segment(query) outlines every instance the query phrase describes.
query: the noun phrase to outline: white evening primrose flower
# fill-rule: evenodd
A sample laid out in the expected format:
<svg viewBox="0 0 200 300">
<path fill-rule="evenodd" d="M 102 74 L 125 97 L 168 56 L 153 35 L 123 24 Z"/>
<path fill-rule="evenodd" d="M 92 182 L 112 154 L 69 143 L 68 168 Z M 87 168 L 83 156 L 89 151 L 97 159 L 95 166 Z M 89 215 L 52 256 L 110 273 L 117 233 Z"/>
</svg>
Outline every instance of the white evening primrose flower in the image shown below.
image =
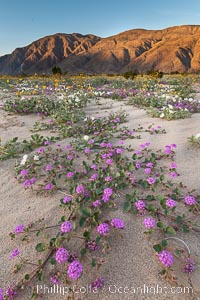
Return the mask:
<svg viewBox="0 0 200 300">
<path fill-rule="evenodd" d="M 22 159 L 20 163 L 20 165 L 25 165 L 27 160 L 28 156 L 29 155 L 25 154 Z"/>
<path fill-rule="evenodd" d="M 200 137 L 200 133 L 198 133 L 195 135 L 195 139 L 199 139 Z"/>
<path fill-rule="evenodd" d="M 34 161 L 38 161 L 39 160 L 39 156 L 38 155 L 34 155 L 34 159 L 33 157 Z"/>
<path fill-rule="evenodd" d="M 95 117 L 91 117 L 92 122 L 94 119 L 95 121 Z"/>
<path fill-rule="evenodd" d="M 160 118 L 164 118 L 165 114 L 164 116 L 164 113 L 161 113 Z"/>
<path fill-rule="evenodd" d="M 86 141 L 88 141 L 89 140 L 89 136 L 86 135 L 82 138 Z"/>
<path fill-rule="evenodd" d="M 173 109 L 174 107 L 170 104 L 168 104 L 169 109 Z"/>
</svg>

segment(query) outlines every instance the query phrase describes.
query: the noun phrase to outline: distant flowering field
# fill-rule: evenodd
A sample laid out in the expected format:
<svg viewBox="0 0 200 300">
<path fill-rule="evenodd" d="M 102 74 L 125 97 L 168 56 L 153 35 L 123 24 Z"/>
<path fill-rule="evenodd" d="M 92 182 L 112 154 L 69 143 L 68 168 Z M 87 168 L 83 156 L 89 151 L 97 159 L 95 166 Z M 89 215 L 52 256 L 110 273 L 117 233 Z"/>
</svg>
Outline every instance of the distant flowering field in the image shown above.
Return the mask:
<svg viewBox="0 0 200 300">
<path fill-rule="evenodd" d="M 36 115 L 42 117 L 33 125 L 31 138 L 18 143 L 18 136 L 0 144 L 0 160 L 16 159 L 15 167 L 16 179 L 27 194 L 43 195 L 60 195 L 57 210 L 59 217 L 56 224 L 50 224 L 43 220 L 33 220 L 28 224 L 18 224 L 10 234 L 10 238 L 17 240 L 18 245 L 8 256 L 16 261 L 16 270 L 13 276 L 17 276 L 18 281 L 15 285 L 1 287 L 0 292 L 0 300 L 7 299 L 20 298 L 26 285 L 31 285 L 33 279 L 59 285 L 67 282 L 71 285 L 79 279 L 87 281 L 88 272 L 93 274 L 93 281 L 89 283 L 91 290 L 101 289 L 106 282 L 101 273 L 102 258 L 112 246 L 109 241 L 112 235 L 121 236 L 127 225 L 122 217 L 110 217 L 108 213 L 122 207 L 123 213 L 131 213 L 133 217 L 139 217 L 144 228 L 144 234 L 151 240 L 156 259 L 160 265 L 162 273 L 169 282 L 172 278 L 174 262 L 178 261 L 181 271 L 188 276 L 196 270 L 196 265 L 189 248 L 182 238 L 178 237 L 179 233 L 199 232 L 199 227 L 192 221 L 194 216 L 199 216 L 200 197 L 195 190 L 190 190 L 177 180 L 179 173 L 176 161 L 176 141 L 157 151 L 153 151 L 151 143 L 146 139 L 138 148 L 125 146 L 125 141 L 139 139 L 144 132 L 150 135 L 167 134 L 163 126 L 151 124 L 147 129 L 140 126 L 134 130 L 124 126 L 128 115 L 122 110 L 111 112 L 106 116 L 88 116 L 84 108 L 93 101 L 98 106 L 103 98 L 124 101 L 125 104 L 145 109 L 148 115 L 158 118 L 170 120 L 191 117 L 192 114 L 200 112 L 200 100 L 196 100 L 193 86 L 195 82 L 192 77 L 168 77 L 161 79 L 139 76 L 134 80 L 126 80 L 119 77 L 115 78 L 104 77 L 30 78 L 3 78 L 0 83 L 1 109 L 12 114 L 25 115 Z M 31 243 L 33 234 L 37 242 L 33 249 L 41 259 L 35 262 L 31 257 L 25 259 L 22 254 L 27 242 Z M 182 247 L 179 252 L 172 246 L 172 239 Z M 39 135 L 45 130 L 54 134 L 49 136 Z M 32 298 L 36 297 L 36 290 L 32 288 Z M 25 265 L 30 267 L 30 271 L 23 272 Z M 199 135 L 192 139 L 199 140 Z"/>
</svg>

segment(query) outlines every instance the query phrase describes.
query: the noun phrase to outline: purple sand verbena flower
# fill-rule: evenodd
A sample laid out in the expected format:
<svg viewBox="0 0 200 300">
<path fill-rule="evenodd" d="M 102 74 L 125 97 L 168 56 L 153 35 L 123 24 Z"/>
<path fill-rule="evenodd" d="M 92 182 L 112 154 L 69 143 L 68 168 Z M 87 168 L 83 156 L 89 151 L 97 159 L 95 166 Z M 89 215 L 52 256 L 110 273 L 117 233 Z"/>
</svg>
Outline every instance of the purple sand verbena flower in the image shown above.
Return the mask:
<svg viewBox="0 0 200 300">
<path fill-rule="evenodd" d="M 16 234 L 20 233 L 24 231 L 24 225 L 23 224 L 19 224 L 19 225 L 15 227 L 14 232 Z"/>
<path fill-rule="evenodd" d="M 63 203 L 67 203 L 72 201 L 72 197 L 68 195 L 64 197 L 63 202 Z"/>
<path fill-rule="evenodd" d="M 110 225 L 118 229 L 123 229 L 125 225 L 123 220 L 118 218 L 114 218 L 115 219 L 112 219 L 110 224 L 112 224 Z"/>
<path fill-rule="evenodd" d="M 20 174 L 23 178 L 24 177 L 28 174 L 28 170 L 27 169 L 22 169 L 24 170 L 21 170 Z"/>
<path fill-rule="evenodd" d="M 53 168 L 51 164 L 47 164 L 49 165 L 46 165 L 45 170 L 47 171 L 51 171 Z"/>
<path fill-rule="evenodd" d="M 186 196 L 184 200 L 185 204 L 190 205 L 191 206 L 196 204 L 196 200 L 195 197 L 189 195 L 187 196 Z"/>
<path fill-rule="evenodd" d="M 76 279 L 80 278 L 81 274 L 82 274 L 83 270 L 82 264 L 77 260 L 74 261 L 69 264 L 67 273 L 70 279 Z"/>
<path fill-rule="evenodd" d="M 17 295 L 16 289 L 15 291 L 14 288 L 10 287 L 8 287 L 6 291 L 6 295 L 8 298 L 9 299 L 14 299 Z"/>
<path fill-rule="evenodd" d="M 146 174 L 150 174 L 151 172 L 151 168 L 145 168 L 145 170 L 144 170 Z"/>
<path fill-rule="evenodd" d="M 60 264 L 65 263 L 67 260 L 69 256 L 69 252 L 64 248 L 58 248 L 55 255 L 55 260 Z"/>
<path fill-rule="evenodd" d="M 170 208 L 172 208 L 176 207 L 177 204 L 176 201 L 170 198 L 169 197 L 166 201 L 166 206 Z"/>
<path fill-rule="evenodd" d="M 13 250 L 10 255 L 10 259 L 12 259 L 20 254 L 20 252 L 18 248 L 17 248 Z"/>
<path fill-rule="evenodd" d="M 95 242 L 97 241 L 88 241 L 86 245 L 89 250 L 94 251 L 98 250 L 99 249 L 99 245 Z"/>
<path fill-rule="evenodd" d="M 135 205 L 138 211 L 143 211 L 145 208 L 145 202 L 143 200 L 139 200 L 135 202 Z"/>
<path fill-rule="evenodd" d="M 151 218 L 152 217 L 148 217 L 144 219 L 143 223 L 146 229 L 150 229 L 155 227 L 156 226 L 156 222 L 155 219 Z"/>
<path fill-rule="evenodd" d="M 195 264 L 193 260 L 189 257 L 187 259 L 186 257 L 186 262 L 184 268 L 184 272 L 190 274 L 194 272 L 195 270 Z"/>
<path fill-rule="evenodd" d="M 37 151 L 38 154 L 40 154 L 44 153 L 44 148 L 42 147 L 40 147 Z"/>
<path fill-rule="evenodd" d="M 123 150 L 122 148 L 117 148 L 116 151 L 117 154 L 122 154 Z"/>
<path fill-rule="evenodd" d="M 113 160 L 111 159 L 107 159 L 106 162 L 107 165 L 111 165 L 113 162 Z"/>
<path fill-rule="evenodd" d="M 86 149 L 85 147 L 85 152 L 86 154 L 90 154 L 91 150 L 91 149 L 87 147 Z"/>
<path fill-rule="evenodd" d="M 167 267 L 171 266 L 174 262 L 174 257 L 171 252 L 170 252 L 166 250 L 162 250 L 159 254 L 158 252 L 158 258 L 161 263 L 166 267 Z"/>
<path fill-rule="evenodd" d="M 104 278 L 101 277 L 97 279 L 90 284 L 91 289 L 93 290 L 102 288 L 104 284 Z"/>
<path fill-rule="evenodd" d="M 2 288 L 0 288 L 0 300 L 3 300 L 4 296 L 4 292 Z"/>
<path fill-rule="evenodd" d="M 89 179 L 90 181 L 94 181 L 98 178 L 99 174 L 97 173 L 93 174 Z"/>
<path fill-rule="evenodd" d="M 105 179 L 105 181 L 110 182 L 108 181 L 112 181 L 112 177 L 110 176 L 106 176 Z"/>
<path fill-rule="evenodd" d="M 147 167 L 151 168 L 155 165 L 151 162 L 148 162 L 146 165 Z"/>
<path fill-rule="evenodd" d="M 153 177 L 149 177 L 148 179 L 147 177 L 147 182 L 151 185 L 155 183 L 156 181 L 157 180 Z"/>
<path fill-rule="evenodd" d="M 106 195 L 111 196 L 113 192 L 112 188 L 105 188 L 104 191 L 104 195 Z"/>
<path fill-rule="evenodd" d="M 72 178 L 73 177 L 75 173 L 73 172 L 68 172 L 67 175 L 68 178 Z"/>
<path fill-rule="evenodd" d="M 170 177 L 175 178 L 179 175 L 175 172 L 170 172 Z"/>
<path fill-rule="evenodd" d="M 73 227 L 71 222 L 69 221 L 65 221 L 65 222 L 61 224 L 61 232 L 65 233 L 69 233 L 71 231 Z"/>
<path fill-rule="evenodd" d="M 101 206 L 102 202 L 101 204 L 101 200 L 97 200 L 95 201 L 91 204 L 95 207 Z"/>
<path fill-rule="evenodd" d="M 61 282 L 55 277 L 57 276 L 52 276 L 51 275 L 50 280 L 52 283 L 57 285 L 61 285 Z"/>
<path fill-rule="evenodd" d="M 136 162 L 135 165 L 135 166 L 138 170 L 141 166 L 141 163 L 140 162 Z"/>
<path fill-rule="evenodd" d="M 174 163 L 172 162 L 170 166 L 170 168 L 174 169 L 178 168 L 177 167 L 176 163 Z"/>
<path fill-rule="evenodd" d="M 52 190 L 53 188 L 53 184 L 52 183 L 48 183 L 45 187 L 45 190 Z"/>
<path fill-rule="evenodd" d="M 97 230 L 100 235 L 104 236 L 108 235 L 107 234 L 110 230 L 110 228 L 108 224 L 106 223 L 102 223 L 98 225 Z"/>
<path fill-rule="evenodd" d="M 76 187 L 76 191 L 79 195 L 80 194 L 84 193 L 84 189 L 85 190 L 83 185 L 81 184 Z"/>
</svg>

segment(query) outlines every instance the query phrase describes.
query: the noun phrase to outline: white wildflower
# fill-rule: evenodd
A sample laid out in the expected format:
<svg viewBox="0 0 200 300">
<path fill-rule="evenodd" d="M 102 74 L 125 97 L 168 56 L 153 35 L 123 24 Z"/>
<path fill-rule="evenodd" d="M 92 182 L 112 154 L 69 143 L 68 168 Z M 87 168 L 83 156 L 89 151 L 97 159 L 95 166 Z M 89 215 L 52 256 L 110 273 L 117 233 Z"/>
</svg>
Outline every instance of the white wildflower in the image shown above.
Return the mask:
<svg viewBox="0 0 200 300">
<path fill-rule="evenodd" d="M 86 141 L 88 141 L 89 137 L 89 136 L 86 135 L 82 138 Z"/>
<path fill-rule="evenodd" d="M 199 139 L 200 137 L 200 133 L 198 133 L 195 135 L 195 139 Z"/>
<path fill-rule="evenodd" d="M 25 165 L 27 160 L 28 156 L 29 155 L 25 154 L 22 159 L 20 163 L 20 165 Z"/>
<path fill-rule="evenodd" d="M 38 161 L 39 160 L 39 156 L 38 155 L 34 155 L 34 159 L 33 157 L 34 161 Z"/>
<path fill-rule="evenodd" d="M 165 116 L 165 114 L 163 113 L 161 113 L 160 118 L 164 118 Z"/>
</svg>

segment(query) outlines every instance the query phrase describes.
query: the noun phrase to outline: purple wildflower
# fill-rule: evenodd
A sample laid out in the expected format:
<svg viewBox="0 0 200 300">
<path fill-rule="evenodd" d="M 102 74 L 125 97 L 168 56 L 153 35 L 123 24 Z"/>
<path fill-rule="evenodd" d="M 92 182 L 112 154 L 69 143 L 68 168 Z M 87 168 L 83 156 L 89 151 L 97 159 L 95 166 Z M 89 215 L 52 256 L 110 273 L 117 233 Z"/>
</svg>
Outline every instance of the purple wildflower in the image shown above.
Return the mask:
<svg viewBox="0 0 200 300">
<path fill-rule="evenodd" d="M 117 154 L 122 154 L 123 150 L 122 148 L 117 148 L 116 151 Z"/>
<path fill-rule="evenodd" d="M 68 172 L 67 175 L 68 178 L 70 178 L 74 176 L 74 172 Z"/>
<path fill-rule="evenodd" d="M 67 158 L 68 160 L 72 160 L 73 158 L 73 156 L 72 155 L 68 155 Z"/>
<path fill-rule="evenodd" d="M 176 163 L 174 163 L 172 162 L 170 166 L 172 169 L 176 169 L 177 167 Z"/>
<path fill-rule="evenodd" d="M 50 280 L 52 283 L 57 285 L 61 285 L 61 282 L 55 277 L 57 276 L 52 276 L 51 275 Z"/>
<path fill-rule="evenodd" d="M 106 223 L 102 223 L 98 225 L 97 230 L 100 235 L 104 236 L 108 235 L 107 234 L 110 230 L 110 228 L 108 224 Z"/>
<path fill-rule="evenodd" d="M 139 169 L 141 167 L 141 163 L 140 162 L 136 162 L 135 165 L 136 169 Z"/>
<path fill-rule="evenodd" d="M 30 184 L 30 180 L 26 179 L 28 180 L 25 180 L 23 184 L 24 188 L 28 188 L 28 187 Z"/>
<path fill-rule="evenodd" d="M 73 262 L 69 264 L 67 274 L 68 272 L 68 276 L 71 278 L 69 279 L 77 279 L 81 276 L 83 269 L 82 264 L 77 260 L 73 261 Z"/>
<path fill-rule="evenodd" d="M 11 287 L 8 287 L 6 291 L 6 296 L 10 299 L 12 299 L 16 297 L 17 296 L 17 292 Z"/>
<path fill-rule="evenodd" d="M 146 174 L 150 174 L 151 172 L 151 168 L 145 168 L 145 170 L 144 170 Z"/>
<path fill-rule="evenodd" d="M 156 222 L 155 219 L 151 218 L 152 217 L 148 217 L 144 219 L 143 223 L 146 229 L 150 229 L 155 227 L 156 226 Z"/>
<path fill-rule="evenodd" d="M 113 162 L 113 160 L 111 159 L 107 159 L 106 162 L 107 165 L 111 165 Z"/>
<path fill-rule="evenodd" d="M 135 202 L 135 205 L 138 211 L 143 211 L 145 208 L 145 202 L 142 200 L 137 200 L 139 201 Z"/>
<path fill-rule="evenodd" d="M 64 248 L 58 248 L 55 255 L 55 259 L 57 262 L 57 263 L 61 264 L 66 262 L 68 258 L 69 254 L 68 251 Z"/>
<path fill-rule="evenodd" d="M 118 229 L 123 229 L 125 225 L 123 220 L 122 220 L 118 218 L 113 218 L 115 219 L 112 219 L 110 224 L 112 224 L 110 225 Z"/>
<path fill-rule="evenodd" d="M 52 190 L 53 188 L 53 184 L 52 183 L 48 183 L 45 187 L 45 190 Z"/>
<path fill-rule="evenodd" d="M 88 139 L 88 144 L 93 144 L 95 142 L 93 141 L 95 140 L 91 139 L 89 141 Z"/>
<path fill-rule="evenodd" d="M 24 225 L 23 224 L 19 224 L 19 225 L 15 227 L 14 232 L 14 234 L 16 234 L 20 233 L 24 231 Z"/>
<path fill-rule="evenodd" d="M 63 203 L 67 203 L 71 201 L 72 201 L 72 197 L 68 195 L 64 197 L 63 202 Z"/>
<path fill-rule="evenodd" d="M 36 180 L 36 178 L 34 177 L 29 180 L 30 185 L 31 185 L 35 184 Z"/>
<path fill-rule="evenodd" d="M 97 279 L 90 284 L 91 289 L 94 290 L 102 288 L 104 284 L 104 278 L 101 277 Z"/>
<path fill-rule="evenodd" d="M 87 154 L 90 154 L 91 150 L 91 149 L 87 147 L 87 149 L 86 147 L 84 152 Z"/>
<path fill-rule="evenodd" d="M 12 259 L 20 254 L 20 252 L 18 248 L 17 248 L 13 250 L 10 255 L 10 259 Z"/>
<path fill-rule="evenodd" d="M 195 265 L 194 261 L 190 258 L 188 257 L 186 260 L 186 262 L 184 268 L 184 272 L 190 274 L 194 272 L 195 270 Z"/>
<path fill-rule="evenodd" d="M 91 169 L 97 170 L 98 168 L 96 164 L 92 164 L 91 167 Z"/>
<path fill-rule="evenodd" d="M 27 169 L 22 169 L 24 170 L 21 170 L 20 174 L 23 178 L 24 177 L 28 174 L 28 170 Z"/>
<path fill-rule="evenodd" d="M 71 222 L 69 221 L 65 221 L 65 222 L 61 224 L 61 232 L 65 233 L 69 233 L 71 231 L 73 227 Z"/>
<path fill-rule="evenodd" d="M 105 188 L 104 191 L 104 195 L 106 195 L 111 196 L 113 192 L 112 188 Z"/>
<path fill-rule="evenodd" d="M 97 200 L 95 201 L 91 204 L 95 207 L 101 206 L 102 202 L 101 204 L 101 200 Z"/>
<path fill-rule="evenodd" d="M 42 147 L 40 147 L 37 151 L 38 154 L 43 154 L 44 152 L 44 148 Z"/>
<path fill-rule="evenodd" d="M 84 193 L 84 189 L 85 190 L 83 185 L 81 184 L 76 187 L 76 191 L 79 195 L 80 194 Z"/>
<path fill-rule="evenodd" d="M 0 300 L 3 300 L 4 296 L 4 293 L 2 288 L 0 288 Z"/>
<path fill-rule="evenodd" d="M 108 181 L 112 181 L 112 177 L 110 176 L 106 176 L 105 179 L 105 181 L 110 182 Z"/>
<path fill-rule="evenodd" d="M 49 142 L 48 140 L 44 142 L 44 145 L 47 145 L 45 146 L 50 145 L 50 140 Z"/>
<path fill-rule="evenodd" d="M 47 171 L 51 171 L 53 168 L 51 164 L 50 164 L 46 165 L 45 171 L 46 170 Z"/>
<path fill-rule="evenodd" d="M 187 196 L 186 196 L 184 200 L 186 201 L 184 201 L 185 203 L 186 204 L 191 206 L 196 204 L 196 200 L 195 197 L 189 195 Z"/>
<path fill-rule="evenodd" d="M 147 177 L 147 182 L 151 185 L 155 183 L 156 181 L 157 180 L 153 177 L 149 177 L 148 179 Z"/>
<path fill-rule="evenodd" d="M 175 172 L 170 172 L 170 176 L 173 178 L 175 178 L 179 175 Z"/>
<path fill-rule="evenodd" d="M 148 162 L 146 165 L 147 167 L 151 168 L 155 165 L 151 162 Z"/>
<path fill-rule="evenodd" d="M 166 206 L 170 208 L 172 208 L 176 207 L 177 204 L 176 201 L 170 198 L 169 197 L 166 201 Z"/>
<path fill-rule="evenodd" d="M 98 173 L 96 173 L 92 175 L 89 180 L 91 181 L 95 181 L 98 177 L 99 176 Z"/>
<path fill-rule="evenodd" d="M 99 245 L 95 242 L 97 241 L 88 241 L 86 245 L 89 250 L 94 251 L 98 250 L 99 249 Z"/>
<path fill-rule="evenodd" d="M 167 267 L 171 266 L 174 262 L 174 256 L 169 251 L 163 250 L 158 254 L 158 258 L 161 263 L 166 267 Z"/>
</svg>

